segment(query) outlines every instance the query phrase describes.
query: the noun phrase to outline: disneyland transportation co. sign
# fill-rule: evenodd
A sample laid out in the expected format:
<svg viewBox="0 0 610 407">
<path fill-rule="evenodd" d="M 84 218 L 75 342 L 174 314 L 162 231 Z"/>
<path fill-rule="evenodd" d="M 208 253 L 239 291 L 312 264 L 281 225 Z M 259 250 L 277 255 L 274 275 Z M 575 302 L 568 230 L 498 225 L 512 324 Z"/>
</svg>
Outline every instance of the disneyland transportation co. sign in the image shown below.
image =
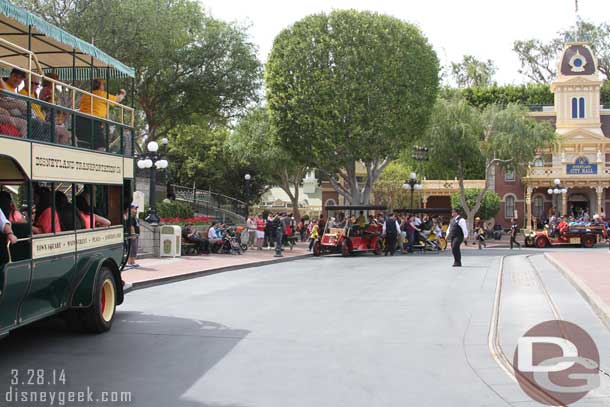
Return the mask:
<svg viewBox="0 0 610 407">
<path fill-rule="evenodd" d="M 123 158 L 111 155 L 39 144 L 32 144 L 32 178 L 40 180 L 68 182 L 116 184 L 121 184 L 123 180 Z"/>
<path fill-rule="evenodd" d="M 597 174 L 597 164 L 590 164 L 588 159 L 585 157 L 578 157 L 573 164 L 567 164 L 566 169 L 566 175 L 593 175 Z"/>
</svg>

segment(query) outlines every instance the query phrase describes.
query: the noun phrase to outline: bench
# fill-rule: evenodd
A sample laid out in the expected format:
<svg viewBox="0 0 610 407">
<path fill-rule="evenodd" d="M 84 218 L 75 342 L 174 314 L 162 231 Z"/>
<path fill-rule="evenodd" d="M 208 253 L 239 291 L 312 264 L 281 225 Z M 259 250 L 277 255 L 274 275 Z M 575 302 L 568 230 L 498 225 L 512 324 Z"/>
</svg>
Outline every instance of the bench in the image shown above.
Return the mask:
<svg viewBox="0 0 610 407">
<path fill-rule="evenodd" d="M 190 255 L 197 255 L 198 253 L 198 245 L 194 243 L 190 243 L 188 242 L 182 241 L 181 248 L 181 253 L 183 256 Z"/>
</svg>

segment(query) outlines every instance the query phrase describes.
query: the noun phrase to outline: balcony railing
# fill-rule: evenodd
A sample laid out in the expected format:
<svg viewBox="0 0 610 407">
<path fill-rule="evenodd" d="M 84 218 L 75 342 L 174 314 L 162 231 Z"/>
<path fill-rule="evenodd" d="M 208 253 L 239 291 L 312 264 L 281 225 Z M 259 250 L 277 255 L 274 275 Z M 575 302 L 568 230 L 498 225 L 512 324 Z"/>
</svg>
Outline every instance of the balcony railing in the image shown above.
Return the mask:
<svg viewBox="0 0 610 407">
<path fill-rule="evenodd" d="M 566 165 L 563 166 L 549 167 L 532 167 L 529 169 L 527 174 L 528 178 L 549 178 L 568 177 L 572 176 L 577 177 L 583 177 L 587 174 L 577 175 L 566 174 Z M 597 173 L 591 175 L 594 176 L 603 175 L 607 176 L 610 175 L 610 166 L 605 165 L 603 164 L 597 164 Z"/>
</svg>

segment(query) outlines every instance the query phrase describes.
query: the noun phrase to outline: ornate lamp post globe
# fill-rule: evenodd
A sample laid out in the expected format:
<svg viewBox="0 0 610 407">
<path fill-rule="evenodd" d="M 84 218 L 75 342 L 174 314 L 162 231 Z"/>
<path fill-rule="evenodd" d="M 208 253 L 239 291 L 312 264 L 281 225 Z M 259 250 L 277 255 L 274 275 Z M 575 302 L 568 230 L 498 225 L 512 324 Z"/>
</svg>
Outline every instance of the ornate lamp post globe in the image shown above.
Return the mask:
<svg viewBox="0 0 610 407">
<path fill-rule="evenodd" d="M 413 208 L 414 202 L 414 191 L 423 189 L 423 187 L 420 182 L 417 178 L 417 174 L 414 172 L 409 173 L 409 178 L 402 186 L 403 189 L 410 191 L 410 204 L 411 208 Z"/>
<path fill-rule="evenodd" d="M 140 156 L 139 160 L 137 162 L 137 167 L 142 170 L 146 169 L 150 169 L 149 200 L 149 206 L 148 213 L 145 219 L 148 222 L 152 224 L 158 224 L 160 219 L 156 212 L 156 170 L 162 170 L 167 168 L 169 164 L 168 160 L 163 157 L 159 152 L 159 144 L 155 141 L 151 141 L 146 145 L 147 152 Z M 161 143 L 165 149 L 168 143 L 168 138 L 162 138 Z"/>
<path fill-rule="evenodd" d="M 560 196 L 560 195 L 565 194 L 568 192 L 567 188 L 563 187 L 561 184 L 561 180 L 559 179 L 554 179 L 553 183 L 555 187 L 548 188 L 547 192 L 552 198 L 552 202 L 555 209 L 560 212 L 559 215 L 561 215 L 561 211 L 559 210 Z"/>
</svg>

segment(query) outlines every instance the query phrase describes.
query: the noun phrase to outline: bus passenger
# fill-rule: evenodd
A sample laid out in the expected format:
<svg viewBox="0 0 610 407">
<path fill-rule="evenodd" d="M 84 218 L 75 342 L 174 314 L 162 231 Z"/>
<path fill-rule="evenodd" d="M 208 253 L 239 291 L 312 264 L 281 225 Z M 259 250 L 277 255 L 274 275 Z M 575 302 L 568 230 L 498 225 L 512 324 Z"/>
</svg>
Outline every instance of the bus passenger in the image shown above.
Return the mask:
<svg viewBox="0 0 610 407">
<path fill-rule="evenodd" d="M 118 95 L 107 94 L 105 87 L 105 81 L 101 79 L 96 79 L 93 81 L 92 94 L 99 97 L 93 99 L 93 103 L 91 103 L 91 96 L 86 94 L 82 96 L 80 103 L 80 112 L 92 115 L 103 119 L 107 118 L 109 104 L 106 100 L 119 103 L 123 100 L 126 95 L 126 91 L 123 89 L 120 90 Z"/>
<path fill-rule="evenodd" d="M 61 228 L 64 231 L 82 229 L 83 227 L 83 222 L 80 216 L 74 217 L 72 203 L 69 202 L 68 199 L 64 193 L 60 191 L 55 191 L 55 200 L 56 212 L 60 222 Z"/>
<path fill-rule="evenodd" d="M 49 188 L 44 187 L 37 190 L 36 218 L 34 223 L 33 232 L 34 234 L 45 233 L 53 233 L 52 220 L 51 221 L 52 209 L 52 194 Z M 53 222 L 55 228 L 55 232 L 61 232 L 61 227 L 57 211 L 56 210 Z"/>
<path fill-rule="evenodd" d="M 91 220 L 91 215 L 93 212 L 93 222 L 94 220 L 93 228 L 98 227 L 107 227 L 111 225 L 111 221 L 101 216 L 94 213 L 91 209 L 88 199 L 88 195 L 84 194 L 81 194 L 76 197 L 76 204 L 79 211 L 80 216 L 82 219 L 84 229 L 92 229 Z"/>
<path fill-rule="evenodd" d="M 14 223 L 22 223 L 26 221 L 20 211 L 17 210 L 11 196 L 9 192 L 5 191 L 0 191 L 0 208 L 6 216 L 9 222 Z"/>
</svg>

